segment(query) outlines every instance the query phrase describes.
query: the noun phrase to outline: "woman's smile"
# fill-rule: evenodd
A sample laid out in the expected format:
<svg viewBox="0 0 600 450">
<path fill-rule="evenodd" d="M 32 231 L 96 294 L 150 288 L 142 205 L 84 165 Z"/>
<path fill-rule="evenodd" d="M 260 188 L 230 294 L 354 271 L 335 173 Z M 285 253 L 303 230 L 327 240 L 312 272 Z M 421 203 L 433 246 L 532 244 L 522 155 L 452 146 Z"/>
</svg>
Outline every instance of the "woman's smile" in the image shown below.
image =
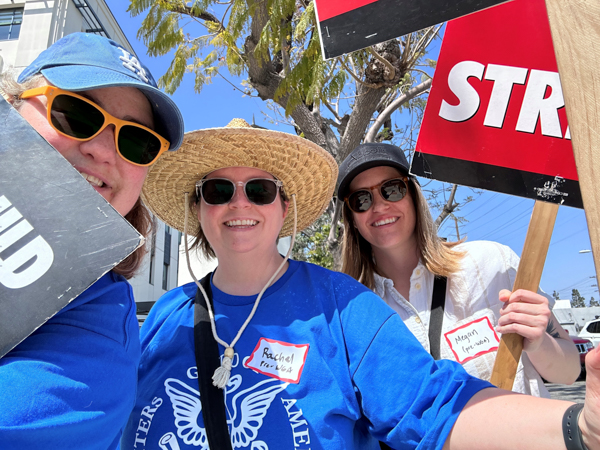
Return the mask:
<svg viewBox="0 0 600 450">
<path fill-rule="evenodd" d="M 259 222 L 255 220 L 243 219 L 237 219 L 235 220 L 229 220 L 225 222 L 225 225 L 230 228 L 237 229 L 249 229 L 255 227 Z"/>
<path fill-rule="evenodd" d="M 398 221 L 400 219 L 397 217 L 388 217 L 390 218 L 381 219 L 376 221 L 371 225 L 375 227 L 380 227 L 385 225 L 392 224 Z"/>
</svg>

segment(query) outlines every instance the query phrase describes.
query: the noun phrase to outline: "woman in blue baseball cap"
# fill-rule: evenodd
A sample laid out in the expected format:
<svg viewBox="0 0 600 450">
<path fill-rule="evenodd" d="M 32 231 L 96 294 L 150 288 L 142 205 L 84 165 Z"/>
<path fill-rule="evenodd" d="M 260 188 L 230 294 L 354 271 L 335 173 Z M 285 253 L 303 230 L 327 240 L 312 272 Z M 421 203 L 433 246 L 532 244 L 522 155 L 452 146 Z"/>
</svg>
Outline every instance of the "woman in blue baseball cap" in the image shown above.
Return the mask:
<svg viewBox="0 0 600 450">
<path fill-rule="evenodd" d="M 10 71 L 0 75 L 0 92 L 40 134 L 62 154 L 101 195 L 143 235 L 147 235 L 151 227 L 150 215 L 139 198 L 148 169 L 165 151 L 178 149 L 183 137 L 183 120 L 174 102 L 158 89 L 148 69 L 116 42 L 93 34 L 75 33 L 62 38 L 42 53 L 16 78 Z M 69 448 L 104 449 L 116 447 L 121 431 L 134 404 L 137 368 L 140 354 L 136 308 L 127 278 L 131 278 L 142 263 L 144 251 L 142 247 L 99 280 L 0 360 L 0 448 L 21 450 L 30 448 L 65 449 Z"/>
<path fill-rule="evenodd" d="M 338 199 L 344 201 L 343 212 L 345 227 L 342 270 L 372 289 L 396 312 L 425 348 L 437 358 L 457 360 L 471 375 L 490 380 L 497 352 L 499 333 L 517 333 L 524 337 L 524 350 L 513 387 L 514 391 L 542 397 L 550 397 L 540 376 L 551 382 L 572 384 L 581 370 L 576 347 L 550 310 L 548 298 L 544 294 L 521 290 L 510 292 L 514 283 L 519 259 L 511 249 L 498 243 L 483 241 L 463 242 L 445 242 L 440 238 L 417 180 L 409 174 L 409 166 L 403 151 L 396 146 L 380 143 L 366 143 L 358 146 L 341 164 L 338 182 Z"/>
</svg>

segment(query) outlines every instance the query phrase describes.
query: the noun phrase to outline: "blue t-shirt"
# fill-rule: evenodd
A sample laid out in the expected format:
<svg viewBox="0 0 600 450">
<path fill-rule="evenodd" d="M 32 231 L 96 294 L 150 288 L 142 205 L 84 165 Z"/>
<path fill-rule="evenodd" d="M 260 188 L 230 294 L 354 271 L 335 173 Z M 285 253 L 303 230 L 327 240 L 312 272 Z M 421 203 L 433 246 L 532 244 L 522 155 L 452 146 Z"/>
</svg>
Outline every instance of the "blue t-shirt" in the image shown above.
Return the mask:
<svg viewBox="0 0 600 450">
<path fill-rule="evenodd" d="M 136 376 L 140 354 L 139 329 L 131 286 L 123 277 L 110 271 L 0 360 L 0 450 L 96 449 L 101 450 L 114 449 L 117 445 L 124 425 L 131 411 L 135 400 Z"/>
<path fill-rule="evenodd" d="M 391 309 L 375 294 L 348 276 L 305 263 L 291 261 L 288 270 L 264 295 L 254 317 L 235 347 L 232 373 L 224 394 L 229 429 L 233 448 L 264 449 L 379 449 L 377 440 L 387 441 L 394 448 L 441 448 L 461 409 L 474 393 L 491 384 L 471 377 L 458 364 L 448 361 L 434 361 Z M 197 286 L 191 283 L 166 293 L 153 308 L 142 328 L 142 349 L 136 405 L 123 434 L 121 449 L 208 449 L 198 389 L 193 332 L 193 305 Z M 213 286 L 214 306 L 218 335 L 230 343 L 252 309 L 256 296 L 231 296 Z"/>
</svg>

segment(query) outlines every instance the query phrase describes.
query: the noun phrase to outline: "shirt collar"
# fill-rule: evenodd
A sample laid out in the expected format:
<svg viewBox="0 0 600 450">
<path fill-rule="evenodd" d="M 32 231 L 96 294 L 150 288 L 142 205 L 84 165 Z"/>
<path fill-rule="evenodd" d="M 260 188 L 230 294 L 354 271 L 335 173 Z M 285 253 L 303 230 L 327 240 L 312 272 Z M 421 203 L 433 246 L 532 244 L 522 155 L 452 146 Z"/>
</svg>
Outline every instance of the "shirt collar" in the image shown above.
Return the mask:
<svg viewBox="0 0 600 450">
<path fill-rule="evenodd" d="M 376 294 L 383 298 L 387 294 L 385 293 L 390 293 L 394 289 L 394 285 L 392 280 L 382 276 L 374 272 L 375 289 L 374 290 Z M 415 277 L 415 273 L 419 268 L 421 271 L 422 274 L 427 270 L 420 259 L 419 262 L 413 271 L 411 278 Z"/>
</svg>

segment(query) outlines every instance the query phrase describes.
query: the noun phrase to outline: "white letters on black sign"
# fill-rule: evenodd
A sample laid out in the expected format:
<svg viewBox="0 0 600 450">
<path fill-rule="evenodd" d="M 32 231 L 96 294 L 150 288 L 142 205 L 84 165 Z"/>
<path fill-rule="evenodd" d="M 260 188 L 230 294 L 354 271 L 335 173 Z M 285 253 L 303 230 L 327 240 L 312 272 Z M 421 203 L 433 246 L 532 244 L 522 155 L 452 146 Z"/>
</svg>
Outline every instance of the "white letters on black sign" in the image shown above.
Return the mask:
<svg viewBox="0 0 600 450">
<path fill-rule="evenodd" d="M 501 65 L 489 64 L 486 68 L 483 64 L 473 61 L 463 61 L 456 64 L 451 70 L 448 77 L 448 86 L 460 102 L 456 105 L 452 105 L 443 99 L 438 116 L 452 122 L 463 122 L 472 118 L 478 111 L 481 101 L 478 91 L 469 83 L 468 79 L 474 77 L 481 81 L 486 80 L 493 81 L 493 86 L 483 125 L 490 127 L 502 128 L 515 83 L 523 86 L 527 81 L 525 92 L 516 126 L 517 131 L 533 134 L 539 118 L 541 127 L 541 133 L 546 136 L 563 138 L 558 111 L 565 106 L 560 80 L 558 73 L 548 71 Z M 564 138 L 571 139 L 568 126 Z M 549 87 L 550 93 L 546 96 Z"/>
<path fill-rule="evenodd" d="M 54 256 L 51 246 L 39 235 L 2 261 L 0 258 L 0 284 L 11 289 L 20 289 L 33 283 L 46 273 L 52 265 Z M 0 254 L 4 251 L 34 230 L 30 223 L 24 219 L 17 209 L 13 207 L 9 200 L 4 196 L 0 196 Z M 30 264 L 23 269 L 28 262 Z"/>
</svg>

